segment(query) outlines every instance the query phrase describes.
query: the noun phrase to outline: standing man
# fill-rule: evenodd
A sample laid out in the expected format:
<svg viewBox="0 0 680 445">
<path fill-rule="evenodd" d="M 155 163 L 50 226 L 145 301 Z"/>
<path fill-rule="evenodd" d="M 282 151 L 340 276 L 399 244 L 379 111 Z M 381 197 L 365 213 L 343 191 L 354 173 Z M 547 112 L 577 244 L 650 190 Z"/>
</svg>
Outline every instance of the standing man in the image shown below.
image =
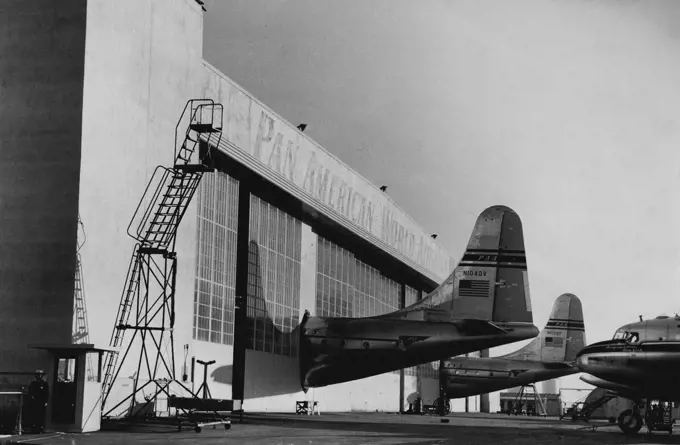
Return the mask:
<svg viewBox="0 0 680 445">
<path fill-rule="evenodd" d="M 41 370 L 36 371 L 36 376 L 35 380 L 31 382 L 28 388 L 29 410 L 31 422 L 31 429 L 38 433 L 43 433 L 46 420 L 46 412 L 49 393 L 49 385 L 43 378 L 45 373 Z"/>
</svg>

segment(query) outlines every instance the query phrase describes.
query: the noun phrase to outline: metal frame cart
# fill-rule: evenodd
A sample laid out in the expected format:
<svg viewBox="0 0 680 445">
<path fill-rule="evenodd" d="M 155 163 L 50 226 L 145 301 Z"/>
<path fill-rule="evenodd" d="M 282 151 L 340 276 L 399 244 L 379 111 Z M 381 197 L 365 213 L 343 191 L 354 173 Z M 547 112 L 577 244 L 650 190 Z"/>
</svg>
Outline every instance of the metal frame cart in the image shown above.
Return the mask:
<svg viewBox="0 0 680 445">
<path fill-rule="evenodd" d="M 672 436 L 674 421 L 672 415 L 672 402 L 659 401 L 653 405 L 650 401 L 645 410 L 645 423 L 650 434 L 654 431 L 666 431 Z"/>
</svg>

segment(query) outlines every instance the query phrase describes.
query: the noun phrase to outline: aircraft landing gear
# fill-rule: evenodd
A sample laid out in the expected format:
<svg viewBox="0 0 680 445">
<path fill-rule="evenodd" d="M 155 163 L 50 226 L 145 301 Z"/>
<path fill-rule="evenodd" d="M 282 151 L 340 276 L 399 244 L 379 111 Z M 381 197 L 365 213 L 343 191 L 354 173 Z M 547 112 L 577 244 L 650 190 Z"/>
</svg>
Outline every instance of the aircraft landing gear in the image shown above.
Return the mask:
<svg viewBox="0 0 680 445">
<path fill-rule="evenodd" d="M 618 425 L 621 430 L 626 434 L 636 434 L 642 428 L 643 424 L 643 420 L 638 408 L 637 405 L 634 405 L 633 409 L 628 409 L 622 412 L 618 419 Z"/>
</svg>

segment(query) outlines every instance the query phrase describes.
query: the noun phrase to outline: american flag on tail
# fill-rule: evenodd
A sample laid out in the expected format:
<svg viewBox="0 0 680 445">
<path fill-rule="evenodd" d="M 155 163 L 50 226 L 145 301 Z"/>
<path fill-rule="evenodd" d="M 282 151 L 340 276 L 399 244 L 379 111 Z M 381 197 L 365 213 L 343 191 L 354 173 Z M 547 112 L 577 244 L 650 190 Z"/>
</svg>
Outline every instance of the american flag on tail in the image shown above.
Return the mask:
<svg viewBox="0 0 680 445">
<path fill-rule="evenodd" d="M 488 297 L 490 289 L 490 282 L 482 280 L 459 280 L 459 296 L 464 297 Z"/>
<path fill-rule="evenodd" d="M 562 337 L 547 337 L 546 335 L 544 346 L 549 347 L 559 347 L 563 346 L 564 342 Z"/>
</svg>

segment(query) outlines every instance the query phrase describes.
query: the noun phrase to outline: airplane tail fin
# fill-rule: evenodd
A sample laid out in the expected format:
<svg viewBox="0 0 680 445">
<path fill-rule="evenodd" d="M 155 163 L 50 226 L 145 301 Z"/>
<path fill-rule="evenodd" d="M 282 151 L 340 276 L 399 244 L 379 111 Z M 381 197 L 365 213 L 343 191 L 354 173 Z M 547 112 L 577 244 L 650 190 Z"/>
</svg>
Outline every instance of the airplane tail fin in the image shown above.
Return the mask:
<svg viewBox="0 0 680 445">
<path fill-rule="evenodd" d="M 463 257 L 450 276 L 436 289 L 423 299 L 399 312 L 405 312 L 430 308 L 448 312 L 451 319 L 478 319 L 496 322 L 514 322 L 533 323 L 525 250 L 521 220 L 513 210 L 504 206 L 494 206 L 486 209 L 478 217 Z"/>
<path fill-rule="evenodd" d="M 546 362 L 571 362 L 575 360 L 577 354 L 585 345 L 585 328 L 581 300 L 576 296 L 568 292 L 559 296 L 554 303 L 549 319 L 545 327 L 534 340 L 521 349 L 502 357 L 507 359 L 530 360 L 538 360 Z"/>
</svg>

